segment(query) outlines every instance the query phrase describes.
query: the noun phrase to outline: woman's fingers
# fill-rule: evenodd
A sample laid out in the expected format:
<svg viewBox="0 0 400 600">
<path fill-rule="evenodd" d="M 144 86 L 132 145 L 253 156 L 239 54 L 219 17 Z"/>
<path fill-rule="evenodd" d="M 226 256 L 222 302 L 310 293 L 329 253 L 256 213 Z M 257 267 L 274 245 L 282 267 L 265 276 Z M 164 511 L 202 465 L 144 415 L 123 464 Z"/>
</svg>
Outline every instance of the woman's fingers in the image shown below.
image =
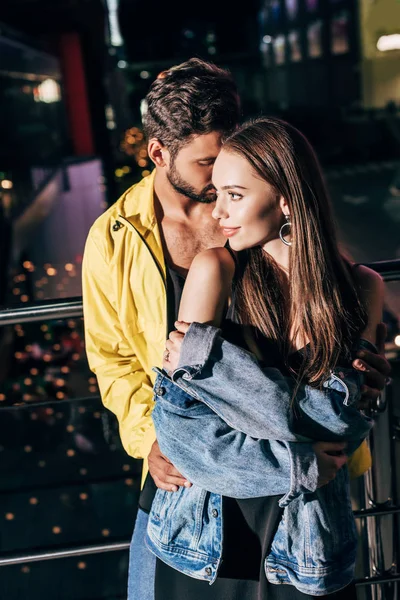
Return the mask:
<svg viewBox="0 0 400 600">
<path fill-rule="evenodd" d="M 186 334 L 189 328 L 190 324 L 182 321 L 176 321 L 174 324 L 177 330 L 182 333 L 185 334 Z"/>
</svg>

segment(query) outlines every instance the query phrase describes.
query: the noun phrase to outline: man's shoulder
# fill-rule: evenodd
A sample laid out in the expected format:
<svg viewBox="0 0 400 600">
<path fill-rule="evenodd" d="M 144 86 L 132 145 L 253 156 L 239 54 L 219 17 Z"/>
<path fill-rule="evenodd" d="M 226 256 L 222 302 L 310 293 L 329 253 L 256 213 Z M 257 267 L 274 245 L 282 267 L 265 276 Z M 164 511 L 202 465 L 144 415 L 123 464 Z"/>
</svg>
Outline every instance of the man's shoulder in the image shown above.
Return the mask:
<svg viewBox="0 0 400 600">
<path fill-rule="evenodd" d="M 110 231 L 110 228 L 113 226 L 120 215 L 125 213 L 125 205 L 128 197 L 132 196 L 137 185 L 136 183 L 123 193 L 118 200 L 111 205 L 108 209 L 97 218 L 91 227 L 89 235 L 97 235 L 98 233 L 103 235 Z"/>
<path fill-rule="evenodd" d="M 89 231 L 88 238 L 101 245 L 106 241 L 111 241 L 115 233 L 119 227 L 119 218 L 122 217 L 128 219 L 133 216 L 140 219 L 142 215 L 139 213 L 149 213 L 153 187 L 151 176 L 143 179 L 126 190 L 114 204 L 113 204 L 95 220 Z"/>
</svg>

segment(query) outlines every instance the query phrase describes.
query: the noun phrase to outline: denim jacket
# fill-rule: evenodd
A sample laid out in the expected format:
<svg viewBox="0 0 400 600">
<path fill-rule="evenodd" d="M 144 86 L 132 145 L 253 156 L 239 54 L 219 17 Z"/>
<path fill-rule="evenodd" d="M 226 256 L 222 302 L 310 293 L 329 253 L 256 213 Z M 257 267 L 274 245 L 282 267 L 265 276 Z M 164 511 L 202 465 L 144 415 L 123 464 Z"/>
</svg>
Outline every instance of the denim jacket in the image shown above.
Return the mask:
<svg viewBox="0 0 400 600">
<path fill-rule="evenodd" d="M 155 386 L 156 402 L 153 417 L 160 449 L 194 485 L 174 493 L 158 490 L 151 510 L 146 543 L 160 559 L 189 576 L 214 582 L 217 576 L 222 554 L 222 495 L 242 498 L 284 494 L 280 502 L 284 512 L 265 563 L 266 577 L 272 583 L 289 583 L 304 593 L 319 595 L 332 593 L 346 586 L 353 578 L 356 549 L 356 534 L 349 496 L 347 468 L 341 469 L 333 481 L 317 490 L 318 471 L 310 440 L 347 441 L 351 453 L 369 433 L 372 422 L 354 406 L 360 396 L 361 375 L 352 369 L 338 369 L 329 376 L 322 391 L 302 384 L 296 395 L 296 417 L 291 408 L 294 381 L 273 368 L 262 368 L 252 354 L 223 340 L 215 328 L 193 323 L 183 342 L 180 365 L 170 378 L 159 370 Z M 361 345 L 374 349 L 368 342 L 362 341 Z"/>
</svg>

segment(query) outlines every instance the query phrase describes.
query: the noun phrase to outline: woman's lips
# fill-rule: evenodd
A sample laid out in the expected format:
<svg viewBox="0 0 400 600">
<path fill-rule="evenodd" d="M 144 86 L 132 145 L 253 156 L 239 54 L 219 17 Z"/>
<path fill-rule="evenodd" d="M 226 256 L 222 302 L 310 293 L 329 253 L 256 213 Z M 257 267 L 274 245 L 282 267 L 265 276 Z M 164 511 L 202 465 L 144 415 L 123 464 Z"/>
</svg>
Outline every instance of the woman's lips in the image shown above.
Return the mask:
<svg viewBox="0 0 400 600">
<path fill-rule="evenodd" d="M 222 232 L 225 237 L 231 237 L 237 233 L 241 227 L 231 228 L 222 227 Z"/>
</svg>

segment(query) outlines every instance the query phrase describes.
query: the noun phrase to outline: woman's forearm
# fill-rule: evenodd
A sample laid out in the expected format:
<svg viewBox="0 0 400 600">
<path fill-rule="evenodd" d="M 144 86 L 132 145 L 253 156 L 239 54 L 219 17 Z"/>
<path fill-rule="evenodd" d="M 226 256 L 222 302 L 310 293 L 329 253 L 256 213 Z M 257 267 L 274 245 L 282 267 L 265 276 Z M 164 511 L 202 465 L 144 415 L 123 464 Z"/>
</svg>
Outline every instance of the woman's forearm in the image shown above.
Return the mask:
<svg viewBox="0 0 400 600">
<path fill-rule="evenodd" d="M 224 340 L 219 334 L 219 330 L 194 323 L 185 337 L 182 347 L 180 366 L 172 376 L 182 387 L 205 403 L 233 428 L 254 437 L 287 441 L 313 439 L 328 441 L 353 441 L 356 448 L 372 427 L 372 422 L 356 408 L 356 403 L 360 396 L 360 375 L 353 369 L 342 370 L 339 376 L 332 375 L 327 381 L 323 390 L 303 384 L 297 387 L 294 379 L 283 376 L 278 369 L 261 366 L 252 354 Z M 292 399 L 296 390 L 295 405 Z"/>
</svg>

